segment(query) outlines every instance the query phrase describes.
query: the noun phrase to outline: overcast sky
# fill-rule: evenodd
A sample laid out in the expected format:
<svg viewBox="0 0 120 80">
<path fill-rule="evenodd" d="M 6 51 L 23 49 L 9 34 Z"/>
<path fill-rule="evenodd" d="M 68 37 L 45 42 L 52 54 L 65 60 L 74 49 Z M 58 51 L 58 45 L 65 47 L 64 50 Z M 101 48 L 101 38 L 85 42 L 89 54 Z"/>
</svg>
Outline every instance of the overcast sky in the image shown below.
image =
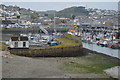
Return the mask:
<svg viewBox="0 0 120 80">
<path fill-rule="evenodd" d="M 64 1 L 66 2 L 39 2 L 41 1 L 37 2 L 8 2 L 5 0 L 3 0 L 5 1 L 1 3 L 7 5 L 16 5 L 23 8 L 29 8 L 33 10 L 41 11 L 52 10 L 57 10 L 58 11 L 68 7 L 75 6 L 84 6 L 88 8 L 97 8 L 101 9 L 114 10 L 118 10 L 118 2 L 81 2 L 83 1 L 79 2 L 81 1 L 77 2 L 78 1 L 74 2 L 71 2 L 72 0 L 68 2 Z"/>
</svg>

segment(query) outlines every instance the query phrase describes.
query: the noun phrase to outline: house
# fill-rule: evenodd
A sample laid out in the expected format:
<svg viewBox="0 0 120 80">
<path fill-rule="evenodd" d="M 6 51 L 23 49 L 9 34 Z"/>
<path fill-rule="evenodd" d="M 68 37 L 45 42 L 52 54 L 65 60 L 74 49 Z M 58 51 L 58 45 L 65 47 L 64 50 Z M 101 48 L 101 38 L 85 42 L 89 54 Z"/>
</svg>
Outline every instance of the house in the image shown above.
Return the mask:
<svg viewBox="0 0 120 80">
<path fill-rule="evenodd" d="M 14 24 L 16 23 L 14 23 L 10 20 L 2 20 L 2 24 L 5 25 Z"/>
<path fill-rule="evenodd" d="M 20 20 L 20 24 L 22 25 L 26 25 L 27 26 L 32 24 L 30 21 L 26 20 Z"/>
<path fill-rule="evenodd" d="M 20 19 L 30 20 L 31 18 L 31 16 L 26 14 L 22 15 L 20 15 Z"/>
<path fill-rule="evenodd" d="M 11 37 L 9 41 L 10 47 L 11 48 L 29 48 L 29 44 L 28 37 L 24 36 L 19 36 L 21 37 Z"/>
</svg>

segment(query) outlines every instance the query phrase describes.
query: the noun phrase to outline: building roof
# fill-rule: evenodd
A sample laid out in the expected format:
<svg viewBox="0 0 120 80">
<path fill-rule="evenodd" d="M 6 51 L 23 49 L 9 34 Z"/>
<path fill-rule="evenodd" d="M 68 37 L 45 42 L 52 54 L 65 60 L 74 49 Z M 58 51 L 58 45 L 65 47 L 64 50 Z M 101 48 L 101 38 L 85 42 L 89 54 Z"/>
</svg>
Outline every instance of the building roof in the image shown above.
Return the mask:
<svg viewBox="0 0 120 80">
<path fill-rule="evenodd" d="M 14 41 L 19 41 L 19 37 L 11 37 L 11 40 Z"/>
<path fill-rule="evenodd" d="M 28 41 L 28 37 L 20 37 L 20 41 Z"/>
<path fill-rule="evenodd" d="M 2 24 L 16 24 L 14 23 L 10 20 L 2 20 Z"/>
<path fill-rule="evenodd" d="M 21 36 L 19 37 L 11 37 L 11 40 L 14 41 L 28 41 L 28 37 L 25 37 Z"/>
</svg>

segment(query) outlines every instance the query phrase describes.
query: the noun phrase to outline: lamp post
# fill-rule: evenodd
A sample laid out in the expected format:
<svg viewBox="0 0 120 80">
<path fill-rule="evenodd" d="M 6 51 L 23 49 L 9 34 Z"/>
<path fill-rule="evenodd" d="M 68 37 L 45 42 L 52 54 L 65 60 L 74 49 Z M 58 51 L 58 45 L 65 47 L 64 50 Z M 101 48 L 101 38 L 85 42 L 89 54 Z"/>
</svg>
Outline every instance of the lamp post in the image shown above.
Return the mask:
<svg viewBox="0 0 120 80">
<path fill-rule="evenodd" d="M 55 27 L 56 26 L 55 21 L 55 12 L 54 14 L 54 29 L 55 35 L 57 33 Z"/>
</svg>

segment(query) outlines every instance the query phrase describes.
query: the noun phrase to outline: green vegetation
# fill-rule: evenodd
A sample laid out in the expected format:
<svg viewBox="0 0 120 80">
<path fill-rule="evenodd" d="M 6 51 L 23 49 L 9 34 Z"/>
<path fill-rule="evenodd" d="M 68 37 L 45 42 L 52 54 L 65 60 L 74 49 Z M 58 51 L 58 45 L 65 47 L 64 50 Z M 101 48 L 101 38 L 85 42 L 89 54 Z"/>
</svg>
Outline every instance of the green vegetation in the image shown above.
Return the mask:
<svg viewBox="0 0 120 80">
<path fill-rule="evenodd" d="M 103 70 L 113 67 L 118 65 L 119 64 L 115 64 L 111 63 L 109 59 L 107 59 L 101 55 L 97 54 L 95 54 L 93 55 L 88 57 L 84 57 L 74 58 L 76 59 L 72 60 L 73 62 L 72 63 L 68 62 L 63 63 L 62 69 L 65 70 L 76 73 L 89 73 L 102 74 L 103 72 Z"/>
<path fill-rule="evenodd" d="M 88 15 L 89 11 L 86 10 L 85 7 L 80 6 L 78 7 L 73 7 L 67 8 L 63 10 L 56 12 L 53 13 L 52 11 L 51 13 L 49 12 L 50 13 L 46 12 L 48 15 L 48 17 L 52 18 L 53 16 L 54 18 L 54 13 L 55 13 L 55 16 L 61 17 L 63 17 L 72 18 L 73 14 L 74 16 L 83 15 Z"/>
<path fill-rule="evenodd" d="M 8 45 L 4 44 L 6 43 L 0 42 L 0 50 L 6 50 L 8 47 Z"/>
<path fill-rule="evenodd" d="M 81 41 L 81 38 L 80 37 L 72 36 L 66 33 L 64 36 L 65 37 L 74 41 Z"/>
<path fill-rule="evenodd" d="M 33 19 L 37 19 L 38 18 L 38 14 L 36 13 L 32 13 L 30 15 L 32 20 Z"/>
<path fill-rule="evenodd" d="M 86 8 L 81 6 L 77 7 L 76 6 L 74 7 L 66 8 L 66 9 L 56 12 L 55 15 L 59 17 L 63 17 L 72 18 L 72 15 L 76 16 L 81 15 L 88 15 L 89 12 L 85 9 Z M 47 15 L 50 17 L 51 17 L 55 16 L 52 14 Z"/>
</svg>

